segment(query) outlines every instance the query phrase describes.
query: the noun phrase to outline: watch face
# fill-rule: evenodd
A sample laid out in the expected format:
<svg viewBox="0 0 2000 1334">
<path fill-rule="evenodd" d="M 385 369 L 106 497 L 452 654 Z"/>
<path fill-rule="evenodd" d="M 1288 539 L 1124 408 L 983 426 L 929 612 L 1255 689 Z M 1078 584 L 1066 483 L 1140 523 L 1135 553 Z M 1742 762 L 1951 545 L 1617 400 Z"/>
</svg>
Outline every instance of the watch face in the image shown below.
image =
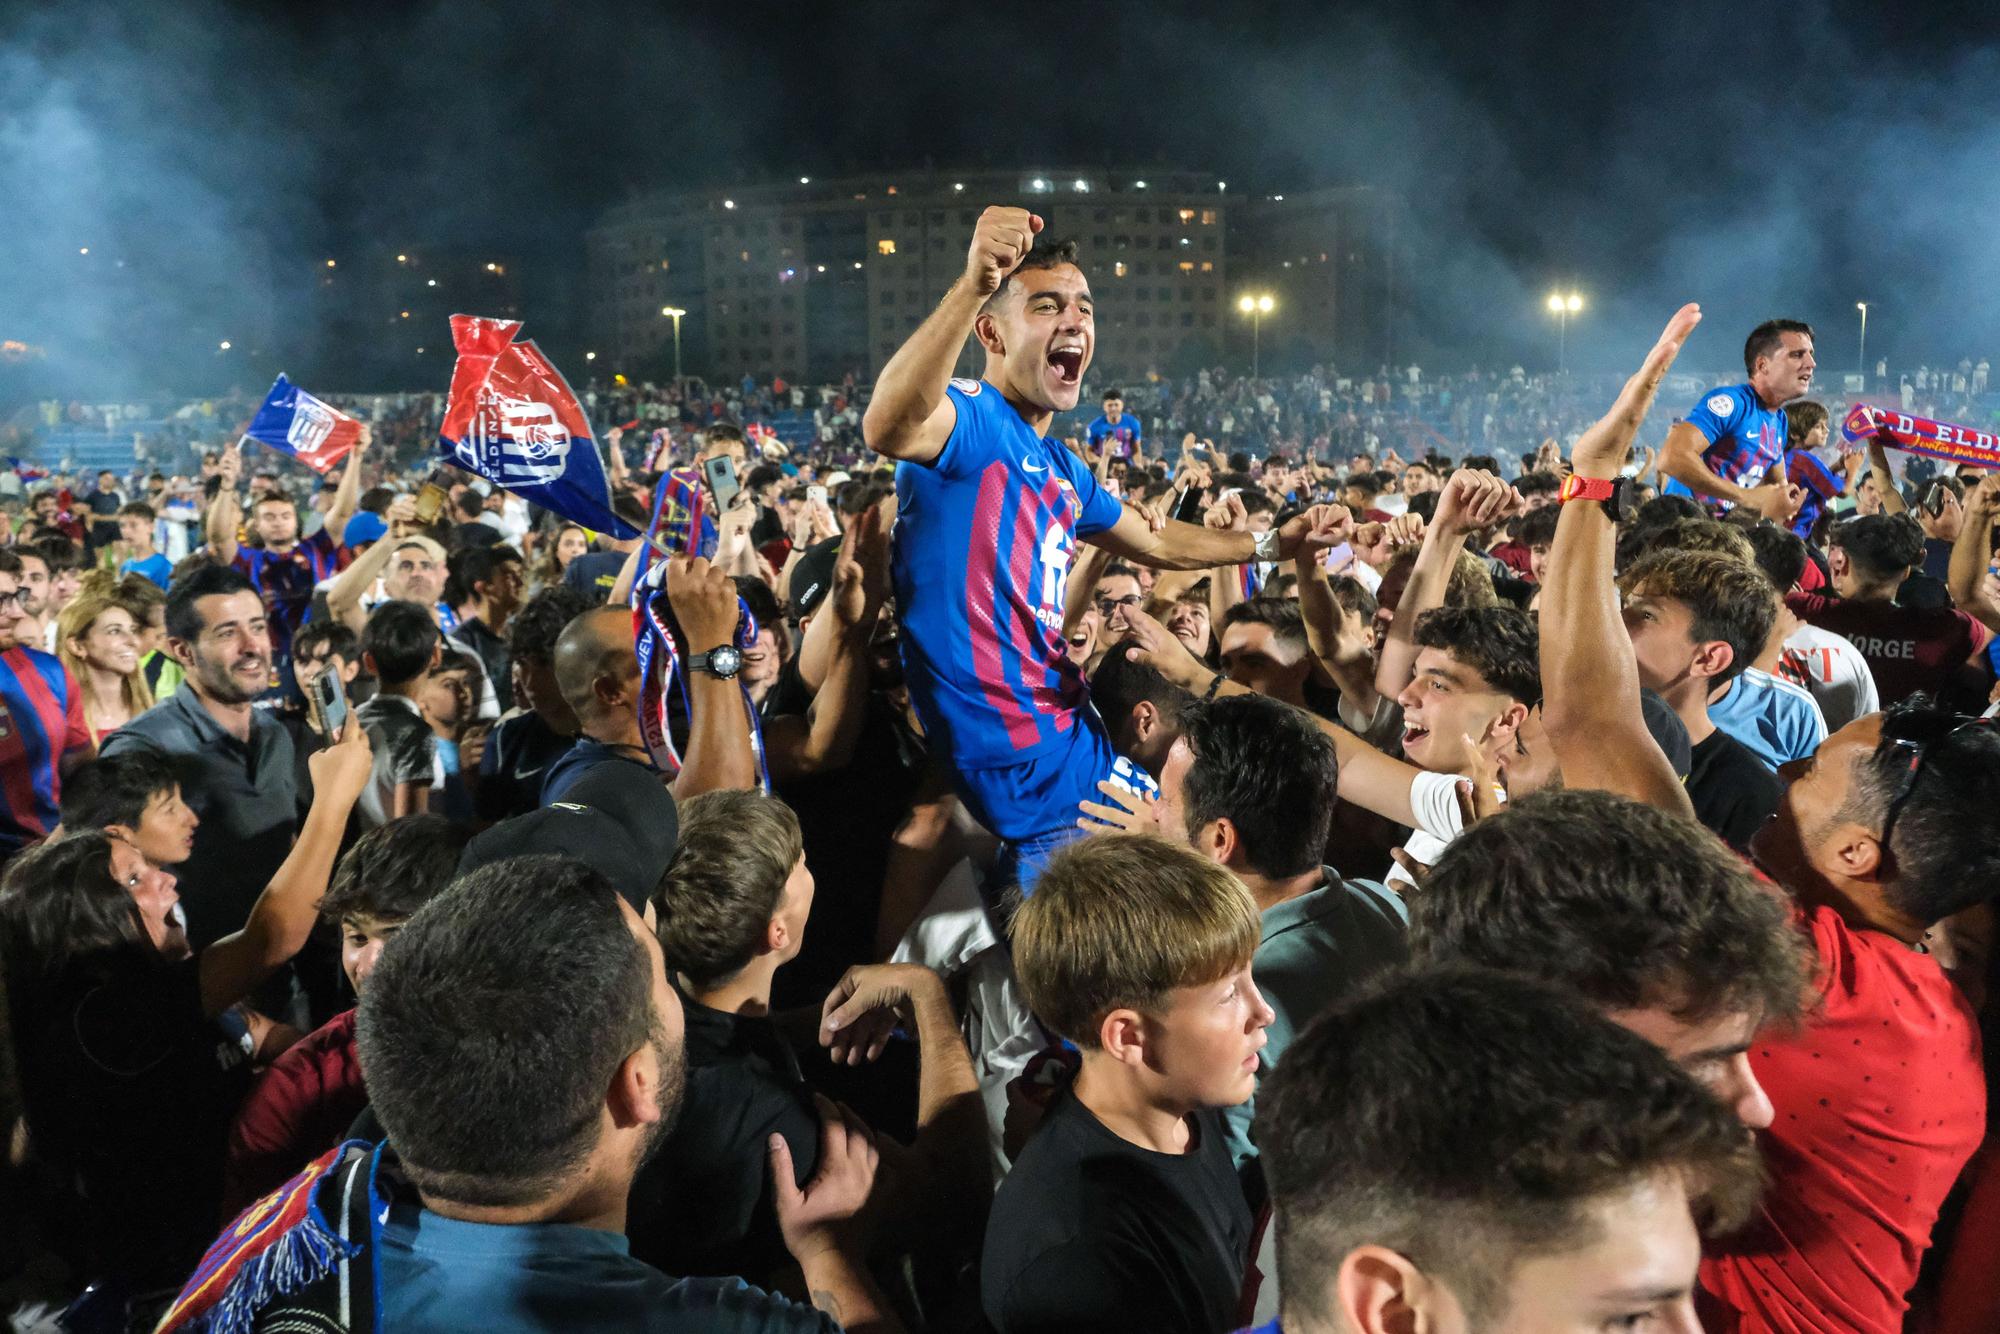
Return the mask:
<svg viewBox="0 0 2000 1334">
<path fill-rule="evenodd" d="M 740 668 L 741 656 L 739 650 L 733 647 L 720 647 L 709 654 L 710 667 L 714 674 L 723 677 L 733 676 Z"/>
</svg>

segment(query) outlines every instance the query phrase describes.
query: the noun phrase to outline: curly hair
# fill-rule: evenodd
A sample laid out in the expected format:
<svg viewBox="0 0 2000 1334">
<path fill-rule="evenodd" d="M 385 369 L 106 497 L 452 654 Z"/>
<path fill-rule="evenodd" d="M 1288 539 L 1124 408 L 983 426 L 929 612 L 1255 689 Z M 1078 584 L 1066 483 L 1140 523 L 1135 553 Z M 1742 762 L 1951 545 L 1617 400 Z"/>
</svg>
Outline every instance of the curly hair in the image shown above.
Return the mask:
<svg viewBox="0 0 2000 1334">
<path fill-rule="evenodd" d="M 1694 642 L 1722 641 L 1730 647 L 1733 659 L 1711 682 L 1717 686 L 1738 676 L 1763 649 L 1777 617 L 1777 598 L 1773 584 L 1753 560 L 1700 551 L 1659 550 L 1641 558 L 1618 580 L 1624 597 L 1670 598 L 1685 605 L 1693 618 L 1688 633 Z M 1731 533 L 1747 547 L 1748 540 Z"/>
<path fill-rule="evenodd" d="M 1415 626 L 1415 644 L 1420 648 L 1433 648 L 1449 653 L 1456 661 L 1477 670 L 1489 687 L 1531 707 L 1541 699 L 1539 672 L 1539 636 L 1535 619 L 1513 606 L 1461 607 L 1447 605 L 1422 614 Z"/>
</svg>

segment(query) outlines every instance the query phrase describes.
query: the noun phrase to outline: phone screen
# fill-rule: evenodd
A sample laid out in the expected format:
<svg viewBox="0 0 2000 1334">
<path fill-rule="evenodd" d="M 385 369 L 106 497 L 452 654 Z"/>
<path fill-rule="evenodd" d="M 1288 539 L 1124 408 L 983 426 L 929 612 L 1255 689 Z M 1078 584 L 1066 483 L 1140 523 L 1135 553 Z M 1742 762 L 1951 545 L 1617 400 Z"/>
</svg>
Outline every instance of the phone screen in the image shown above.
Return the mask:
<svg viewBox="0 0 2000 1334">
<path fill-rule="evenodd" d="M 314 685 L 320 708 L 322 724 L 329 740 L 337 739 L 346 722 L 350 710 L 338 668 L 330 661 L 316 679 Z"/>
<path fill-rule="evenodd" d="M 726 510 L 731 506 L 741 489 L 737 476 L 733 459 L 726 455 L 721 455 L 708 459 L 704 464 L 704 475 L 719 510 Z"/>
</svg>

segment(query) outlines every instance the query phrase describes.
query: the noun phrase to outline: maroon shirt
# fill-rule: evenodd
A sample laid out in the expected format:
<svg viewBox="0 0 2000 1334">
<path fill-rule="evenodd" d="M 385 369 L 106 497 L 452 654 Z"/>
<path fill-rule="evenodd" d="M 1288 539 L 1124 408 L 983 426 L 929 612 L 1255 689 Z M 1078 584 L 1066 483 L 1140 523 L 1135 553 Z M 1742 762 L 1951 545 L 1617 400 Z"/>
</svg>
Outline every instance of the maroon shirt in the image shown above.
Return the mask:
<svg viewBox="0 0 2000 1334">
<path fill-rule="evenodd" d="M 350 1008 L 289 1048 L 266 1070 L 239 1109 L 230 1133 L 225 1172 L 223 1212 L 228 1218 L 285 1183 L 314 1158 L 338 1144 L 368 1102 L 355 1047 L 356 1011 Z"/>
<path fill-rule="evenodd" d="M 1990 638 L 1984 626 L 1958 609 L 1902 607 L 1886 601 L 1841 600 L 1814 594 L 1797 593 L 1787 596 L 1787 606 L 1808 623 L 1848 638 L 1867 660 L 1885 708 L 1920 691 L 1935 693 L 1949 685 L 1955 672 Z"/>
</svg>

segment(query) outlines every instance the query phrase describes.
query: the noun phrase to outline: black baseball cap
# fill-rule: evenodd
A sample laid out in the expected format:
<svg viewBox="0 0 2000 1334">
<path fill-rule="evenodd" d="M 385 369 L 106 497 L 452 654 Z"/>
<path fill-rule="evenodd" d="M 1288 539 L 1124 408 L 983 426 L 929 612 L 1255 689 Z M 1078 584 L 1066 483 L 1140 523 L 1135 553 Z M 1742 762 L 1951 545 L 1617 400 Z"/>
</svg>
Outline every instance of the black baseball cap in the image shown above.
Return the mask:
<svg viewBox="0 0 2000 1334">
<path fill-rule="evenodd" d="M 597 766 L 576 781 L 559 801 L 503 821 L 474 837 L 464 849 L 458 869 L 460 875 L 501 860 L 530 855 L 555 855 L 579 861 L 601 872 L 628 903 L 641 914 L 673 858 L 677 844 L 678 818 L 675 800 L 662 782 L 636 772 L 637 766 L 620 763 Z"/>
<path fill-rule="evenodd" d="M 806 548 L 793 567 L 789 587 L 791 611 L 794 618 L 802 618 L 812 614 L 831 589 L 842 539 L 833 537 Z"/>
</svg>

